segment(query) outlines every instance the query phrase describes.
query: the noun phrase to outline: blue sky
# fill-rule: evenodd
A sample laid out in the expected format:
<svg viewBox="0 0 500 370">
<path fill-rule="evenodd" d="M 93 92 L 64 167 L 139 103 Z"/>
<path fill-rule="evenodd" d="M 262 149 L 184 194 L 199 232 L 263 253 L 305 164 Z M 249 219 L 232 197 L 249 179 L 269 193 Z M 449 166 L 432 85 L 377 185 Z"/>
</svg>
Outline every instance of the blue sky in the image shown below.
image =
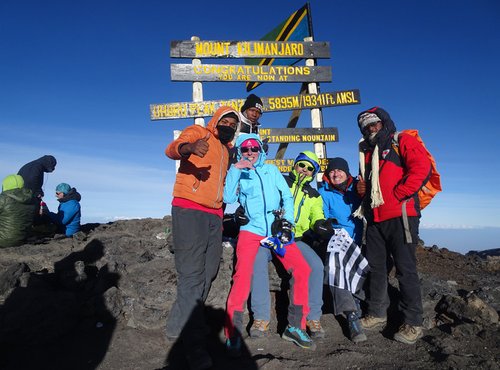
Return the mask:
<svg viewBox="0 0 500 370">
<path fill-rule="evenodd" d="M 194 34 L 205 40 L 257 40 L 305 3 L 301 1 L 236 2 L 227 0 L 178 2 L 162 1 L 35 1 L 3 0 L 0 4 L 0 177 L 16 172 L 23 164 L 46 154 L 53 154 L 58 160 L 56 171 L 45 178 L 46 202 L 53 211 L 58 207 L 52 192 L 59 182 L 68 182 L 82 193 L 83 222 L 105 222 L 123 218 L 162 217 L 170 212 L 171 193 L 175 172 L 174 162 L 165 157 L 164 150 L 173 137 L 173 130 L 192 124 L 192 119 L 150 121 L 148 104 L 190 101 L 192 96 L 191 82 L 170 82 L 170 64 L 187 62 L 169 57 L 170 40 L 189 40 Z M 500 166 L 494 155 L 500 135 L 499 93 L 500 37 L 500 3 L 495 0 L 324 1 L 311 0 L 315 41 L 330 41 L 331 58 L 317 63 L 332 66 L 333 80 L 320 86 L 322 92 L 356 88 L 360 90 L 362 104 L 323 109 L 325 127 L 339 127 L 339 142 L 327 144 L 327 157 L 341 156 L 347 159 L 353 173 L 357 174 L 357 142 L 360 136 L 355 119 L 359 111 L 378 105 L 390 113 L 398 129 L 417 128 L 437 161 L 444 189 L 423 213 L 420 236 L 427 243 L 462 252 L 500 247 Z M 203 83 L 204 99 L 244 98 L 247 94 L 243 83 Z M 300 84 L 264 84 L 253 91 L 260 96 L 294 95 L 299 92 Z M 261 120 L 263 127 L 286 127 L 290 112 L 265 114 Z M 312 144 L 291 144 L 285 157 L 292 158 L 301 150 L 312 149 Z M 310 111 L 303 111 L 298 127 L 310 127 Z"/>
</svg>

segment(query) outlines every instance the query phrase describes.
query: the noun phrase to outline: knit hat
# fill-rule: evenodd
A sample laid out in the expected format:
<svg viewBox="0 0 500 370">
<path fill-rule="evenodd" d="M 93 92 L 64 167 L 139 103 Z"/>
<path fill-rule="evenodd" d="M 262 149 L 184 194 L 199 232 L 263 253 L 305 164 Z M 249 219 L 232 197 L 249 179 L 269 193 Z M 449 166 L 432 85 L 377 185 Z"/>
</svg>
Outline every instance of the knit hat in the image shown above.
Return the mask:
<svg viewBox="0 0 500 370">
<path fill-rule="evenodd" d="M 234 112 L 230 112 L 226 114 L 221 116 L 221 117 L 218 123 L 217 124 L 223 119 L 221 118 L 231 117 L 229 118 L 234 118 L 237 122 L 238 124 L 240 120 L 240 117 Z"/>
<path fill-rule="evenodd" d="M 60 183 L 56 188 L 56 192 L 60 192 L 64 194 L 68 194 L 71 189 L 71 186 L 69 184 L 65 183 Z"/>
<path fill-rule="evenodd" d="M 260 145 L 257 140 L 253 139 L 248 139 L 243 142 L 242 143 L 240 147 L 255 147 L 260 148 Z"/>
<path fill-rule="evenodd" d="M 374 113 L 368 112 L 363 112 L 358 118 L 358 125 L 361 131 L 365 131 L 364 130 L 367 126 L 380 121 L 382 120 Z"/>
<path fill-rule="evenodd" d="M 15 174 L 5 177 L 2 183 L 2 190 L 4 191 L 16 189 L 20 189 L 24 187 L 24 179 L 19 175 L 13 175 Z"/>
<path fill-rule="evenodd" d="M 263 110 L 263 105 L 262 101 L 259 97 L 254 94 L 250 94 L 245 101 L 242 107 L 241 106 L 241 111 L 242 113 L 248 109 L 252 107 L 254 107 L 258 109 L 262 114 Z"/>
<path fill-rule="evenodd" d="M 295 164 L 301 161 L 306 161 L 312 164 L 315 170 L 314 171 L 313 175 L 314 175 L 319 172 L 320 169 L 319 160 L 316 154 L 310 151 L 303 151 L 295 158 L 294 165 L 295 167 Z"/>
<path fill-rule="evenodd" d="M 350 176 L 350 173 L 348 164 L 346 160 L 342 158 L 338 157 L 336 157 L 329 160 L 327 168 L 325 172 L 328 175 L 332 170 L 337 169 L 341 170 L 345 172 L 347 176 Z"/>
</svg>

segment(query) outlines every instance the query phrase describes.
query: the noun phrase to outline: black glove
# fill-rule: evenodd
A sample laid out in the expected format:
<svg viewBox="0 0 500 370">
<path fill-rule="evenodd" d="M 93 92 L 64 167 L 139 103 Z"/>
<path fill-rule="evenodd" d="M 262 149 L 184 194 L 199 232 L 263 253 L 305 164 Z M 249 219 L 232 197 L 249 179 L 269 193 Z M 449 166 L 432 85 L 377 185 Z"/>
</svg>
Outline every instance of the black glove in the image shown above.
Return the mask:
<svg viewBox="0 0 500 370">
<path fill-rule="evenodd" d="M 332 223 L 336 223 L 336 219 L 330 219 L 330 218 L 326 220 L 325 219 L 316 221 L 313 228 L 315 232 L 319 235 L 321 239 L 325 240 L 329 240 L 335 233 Z"/>
<path fill-rule="evenodd" d="M 240 226 L 243 226 L 249 223 L 249 218 L 245 215 L 245 211 L 243 207 L 241 207 L 241 206 L 237 208 L 234 214 L 234 218 L 236 223 Z"/>
<path fill-rule="evenodd" d="M 271 226 L 271 230 L 273 235 L 279 237 L 281 243 L 286 244 L 290 243 L 291 242 L 293 238 L 292 233 L 292 228 L 293 228 L 291 223 L 285 219 L 276 219 Z"/>
<path fill-rule="evenodd" d="M 263 146 L 263 150 L 266 155 L 268 154 L 269 146 L 268 144 L 269 138 L 264 138 L 266 139 L 262 140 Z"/>
</svg>

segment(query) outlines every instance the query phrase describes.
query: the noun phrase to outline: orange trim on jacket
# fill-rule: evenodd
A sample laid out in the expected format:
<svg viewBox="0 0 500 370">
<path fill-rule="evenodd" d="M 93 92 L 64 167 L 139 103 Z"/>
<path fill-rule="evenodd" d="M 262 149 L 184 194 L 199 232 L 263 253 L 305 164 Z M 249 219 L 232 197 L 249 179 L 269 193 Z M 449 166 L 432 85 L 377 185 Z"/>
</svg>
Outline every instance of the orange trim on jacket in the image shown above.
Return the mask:
<svg viewBox="0 0 500 370">
<path fill-rule="evenodd" d="M 180 160 L 180 165 L 176 178 L 173 191 L 173 196 L 190 200 L 209 208 L 217 209 L 222 207 L 223 193 L 223 189 L 229 163 L 229 157 L 228 146 L 222 144 L 216 134 L 216 125 L 226 114 L 233 113 L 239 114 L 235 110 L 229 107 L 223 106 L 218 109 L 208 123 L 206 127 L 195 125 L 190 126 L 183 130 L 180 136 L 165 148 L 165 154 L 170 158 L 176 160 Z M 205 156 L 202 158 L 195 155 L 183 156 L 179 153 L 179 149 L 182 144 L 193 143 L 206 137 L 207 133 L 211 133 L 207 141 L 209 145 L 209 149 Z"/>
</svg>

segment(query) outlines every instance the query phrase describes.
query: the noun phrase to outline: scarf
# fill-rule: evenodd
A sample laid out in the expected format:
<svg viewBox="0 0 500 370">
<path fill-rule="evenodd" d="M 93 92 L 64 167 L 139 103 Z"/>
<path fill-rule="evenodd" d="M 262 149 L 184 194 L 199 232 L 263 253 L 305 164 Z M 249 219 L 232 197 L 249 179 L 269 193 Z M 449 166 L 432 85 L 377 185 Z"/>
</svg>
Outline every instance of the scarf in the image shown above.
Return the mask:
<svg viewBox="0 0 500 370">
<path fill-rule="evenodd" d="M 374 149 L 372 153 L 371 166 L 371 171 L 369 175 L 369 179 L 371 183 L 371 194 L 370 192 L 371 203 L 370 205 L 372 209 L 384 204 L 384 201 L 380 186 L 379 177 L 379 149 L 377 144 Z M 360 145 L 364 142 L 364 138 L 362 138 L 359 143 L 359 166 L 360 172 L 364 177 L 365 173 L 365 154 Z M 353 216 L 357 217 L 362 219 L 364 215 L 363 202 L 362 202 L 358 209 L 354 212 Z"/>
</svg>

